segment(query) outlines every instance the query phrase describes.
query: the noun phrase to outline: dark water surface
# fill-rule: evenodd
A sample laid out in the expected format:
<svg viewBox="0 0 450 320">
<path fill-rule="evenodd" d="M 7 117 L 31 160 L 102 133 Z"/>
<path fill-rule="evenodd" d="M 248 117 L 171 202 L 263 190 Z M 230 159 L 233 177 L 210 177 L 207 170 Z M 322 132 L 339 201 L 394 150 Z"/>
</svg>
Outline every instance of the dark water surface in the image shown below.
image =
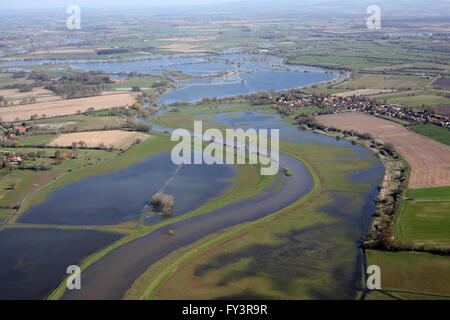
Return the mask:
<svg viewBox="0 0 450 320">
<path fill-rule="evenodd" d="M 32 207 L 19 217 L 18 222 L 23 223 L 85 225 L 108 225 L 137 220 L 146 204 L 154 194 L 160 190 L 176 170 L 176 166 L 172 163 L 170 153 L 166 152 L 149 158 L 141 162 L 116 171 L 84 179 L 64 186 L 56 190 L 43 202 Z M 228 180 L 236 175 L 234 167 L 230 165 L 185 165 L 163 192 L 175 197 L 175 204 L 172 215 L 177 216 L 188 212 L 198 207 L 210 198 L 217 196 L 233 183 Z M 146 222 L 161 222 L 162 216 L 154 216 Z"/>
<path fill-rule="evenodd" d="M 9 299 L 42 299 L 57 286 L 66 274 L 67 267 L 71 265 L 79 265 L 82 259 L 87 256 L 121 238 L 118 234 L 87 230 L 32 229 L 7 229 L 0 232 L 0 300 Z"/>
</svg>

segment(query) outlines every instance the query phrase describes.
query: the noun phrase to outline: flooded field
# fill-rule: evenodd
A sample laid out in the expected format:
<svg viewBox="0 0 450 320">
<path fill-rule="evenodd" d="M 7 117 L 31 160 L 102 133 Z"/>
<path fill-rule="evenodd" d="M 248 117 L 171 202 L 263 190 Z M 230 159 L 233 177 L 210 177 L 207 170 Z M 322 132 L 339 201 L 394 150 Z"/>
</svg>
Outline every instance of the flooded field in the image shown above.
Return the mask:
<svg viewBox="0 0 450 320">
<path fill-rule="evenodd" d="M 84 179 L 80 181 L 66 185 L 52 193 L 47 200 L 31 208 L 20 217 L 18 222 L 25 223 L 52 224 L 85 225 L 110 225 L 137 220 L 145 206 L 153 195 L 160 190 L 176 170 L 176 166 L 171 162 L 170 153 L 166 152 L 152 157 L 134 165 L 109 173 Z M 210 198 L 217 196 L 232 183 L 227 180 L 235 176 L 234 166 L 206 165 L 184 166 L 163 192 L 175 197 L 175 204 L 172 216 L 184 214 L 198 207 Z M 162 216 L 152 216 L 145 222 L 152 223 L 161 221 Z"/>
<path fill-rule="evenodd" d="M 69 265 L 79 265 L 82 259 L 87 256 L 119 239 L 121 235 L 97 231 L 83 230 L 35 229 L 8 229 L 0 232 L 0 299 L 42 299 L 66 276 L 66 270 Z"/>
</svg>

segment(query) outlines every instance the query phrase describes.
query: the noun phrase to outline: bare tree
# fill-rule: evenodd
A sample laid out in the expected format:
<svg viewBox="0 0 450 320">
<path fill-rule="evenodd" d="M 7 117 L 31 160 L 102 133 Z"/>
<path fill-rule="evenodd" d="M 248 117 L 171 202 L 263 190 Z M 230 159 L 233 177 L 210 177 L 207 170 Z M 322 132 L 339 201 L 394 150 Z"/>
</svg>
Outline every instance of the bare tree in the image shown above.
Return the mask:
<svg viewBox="0 0 450 320">
<path fill-rule="evenodd" d="M 161 192 L 157 192 L 151 199 L 150 202 L 154 210 L 158 211 L 165 214 L 170 214 L 172 211 L 175 203 L 174 198 L 173 196 L 168 195 Z"/>
</svg>

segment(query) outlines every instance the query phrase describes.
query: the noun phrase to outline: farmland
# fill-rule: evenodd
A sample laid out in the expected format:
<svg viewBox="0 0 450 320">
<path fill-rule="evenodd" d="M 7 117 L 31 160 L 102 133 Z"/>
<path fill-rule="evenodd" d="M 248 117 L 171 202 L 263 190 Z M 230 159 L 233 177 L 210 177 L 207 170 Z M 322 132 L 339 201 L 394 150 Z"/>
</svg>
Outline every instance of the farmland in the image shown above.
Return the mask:
<svg viewBox="0 0 450 320">
<path fill-rule="evenodd" d="M 392 104 L 399 104 L 406 105 L 410 107 L 416 108 L 424 106 L 432 107 L 435 106 L 450 106 L 450 99 L 443 94 L 440 94 L 436 92 L 429 91 L 427 92 L 411 93 L 407 93 L 402 95 L 398 95 L 390 96 L 387 94 L 382 98 L 377 99 L 381 101 L 386 101 Z"/>
<path fill-rule="evenodd" d="M 10 122 L 24 120 L 29 120 L 32 116 L 37 115 L 40 117 L 54 117 L 74 114 L 84 112 L 91 108 L 98 110 L 106 109 L 114 107 L 119 107 L 130 106 L 135 102 L 135 98 L 128 93 L 119 93 L 115 94 L 77 99 L 46 102 L 37 103 L 28 105 L 23 105 L 8 107 L 4 107 L 0 109 L 0 118 L 6 122 Z"/>
<path fill-rule="evenodd" d="M 434 140 L 439 142 L 443 144 L 450 145 L 450 130 L 447 128 L 439 127 L 434 125 L 428 124 L 424 124 L 426 125 L 415 125 L 410 127 L 413 131 Z"/>
<path fill-rule="evenodd" d="M 396 226 L 396 238 L 400 241 L 412 241 L 417 244 L 424 244 L 437 246 L 450 244 L 450 236 L 448 233 L 450 226 L 450 218 L 448 212 L 450 212 L 450 201 L 440 200 L 442 201 L 432 200 L 407 200 L 398 215 Z"/>
<path fill-rule="evenodd" d="M 431 140 L 417 134 L 412 133 L 402 126 L 389 121 L 358 113 L 350 113 L 320 116 L 319 121 L 327 126 L 339 128 L 343 130 L 353 130 L 362 134 L 367 133 L 384 142 L 392 144 L 397 151 L 406 159 L 412 170 L 409 182 L 409 188 L 421 188 L 442 186 L 446 186 L 450 185 L 450 147 Z"/>
<path fill-rule="evenodd" d="M 83 141 L 88 148 L 96 148 L 100 146 L 104 146 L 104 148 L 127 149 L 134 144 L 137 140 L 144 141 L 150 137 L 149 135 L 143 133 L 114 130 L 110 130 L 106 131 L 98 131 L 82 132 L 63 134 L 51 140 L 48 144 L 50 146 L 60 146 L 69 147 L 78 142 Z"/>
<path fill-rule="evenodd" d="M 382 271 L 382 290 L 395 295 L 400 299 L 450 299 L 450 294 L 449 288 L 450 284 L 450 276 L 448 272 L 450 265 L 450 258 L 426 253 L 396 252 L 389 252 L 368 250 L 367 257 L 370 264 L 378 265 Z"/>
</svg>

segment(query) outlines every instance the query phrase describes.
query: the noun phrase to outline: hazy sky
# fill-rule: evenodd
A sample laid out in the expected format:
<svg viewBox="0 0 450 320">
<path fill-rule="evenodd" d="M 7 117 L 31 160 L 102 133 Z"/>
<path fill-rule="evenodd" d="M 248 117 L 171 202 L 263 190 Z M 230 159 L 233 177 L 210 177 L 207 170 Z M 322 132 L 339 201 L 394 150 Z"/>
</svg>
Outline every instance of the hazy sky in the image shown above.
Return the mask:
<svg viewBox="0 0 450 320">
<path fill-rule="evenodd" d="M 237 2 L 242 0 L 16 0 L 10 1 L 4 0 L 0 0 L 0 9 L 21 8 L 39 8 L 66 7 L 69 5 L 78 5 L 81 7 L 99 7 L 103 6 L 108 7 L 124 7 L 147 6 L 157 6 L 180 5 L 207 4 L 211 4 L 227 2 Z"/>
</svg>

